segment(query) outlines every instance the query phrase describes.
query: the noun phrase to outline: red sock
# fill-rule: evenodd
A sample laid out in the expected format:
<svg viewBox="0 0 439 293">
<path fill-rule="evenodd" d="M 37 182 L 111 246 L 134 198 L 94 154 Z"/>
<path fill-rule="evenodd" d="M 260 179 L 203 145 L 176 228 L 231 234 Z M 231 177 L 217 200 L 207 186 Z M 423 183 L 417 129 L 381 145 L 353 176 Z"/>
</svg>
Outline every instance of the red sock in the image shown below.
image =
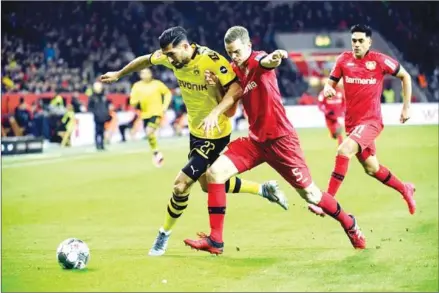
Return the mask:
<svg viewBox="0 0 439 293">
<path fill-rule="evenodd" d="M 347 230 L 352 228 L 354 224 L 354 222 L 353 218 L 349 216 L 346 212 L 344 212 L 339 203 L 329 194 L 325 192 L 322 192 L 322 196 L 321 200 L 318 204 L 318 206 L 324 210 L 324 212 L 338 221 L 339 221 L 343 228 Z"/>
<path fill-rule="evenodd" d="M 327 191 L 330 195 L 335 196 L 342 182 L 343 181 L 348 169 L 350 159 L 348 157 L 341 155 L 337 155 L 336 158 L 335 167 L 331 175 Z"/>
<path fill-rule="evenodd" d="M 223 243 L 223 228 L 226 206 L 226 201 L 225 184 L 220 184 L 208 183 L 208 208 L 210 223 L 211 231 L 210 236 L 212 240 L 219 243 Z"/>
<path fill-rule="evenodd" d="M 338 145 L 342 145 L 341 144 L 343 141 L 343 136 L 342 135 L 338 135 L 337 137 Z"/>
<path fill-rule="evenodd" d="M 375 178 L 380 181 L 384 184 L 396 190 L 402 194 L 404 193 L 405 189 L 405 187 L 403 183 L 395 176 L 384 166 L 380 165 L 379 169 L 374 175 Z"/>
</svg>

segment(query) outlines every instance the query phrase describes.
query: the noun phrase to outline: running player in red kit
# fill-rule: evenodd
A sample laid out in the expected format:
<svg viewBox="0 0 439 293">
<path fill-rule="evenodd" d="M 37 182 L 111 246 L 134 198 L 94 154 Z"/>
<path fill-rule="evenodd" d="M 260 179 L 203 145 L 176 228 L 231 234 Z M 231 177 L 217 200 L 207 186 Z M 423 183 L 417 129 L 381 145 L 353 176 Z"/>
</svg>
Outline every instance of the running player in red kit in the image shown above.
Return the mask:
<svg viewBox="0 0 439 293">
<path fill-rule="evenodd" d="M 226 207 L 226 195 L 224 191 L 224 182 L 235 174 L 241 173 L 251 169 L 265 162 L 278 172 L 307 202 L 312 203 L 321 208 L 335 219 L 342 225 L 354 248 L 365 249 L 366 241 L 353 216 L 347 214 L 333 197 L 319 189 L 313 182 L 302 152 L 297 134 L 287 117 L 282 103 L 274 68 L 280 65 L 283 58 L 287 58 L 287 52 L 283 50 L 277 50 L 270 54 L 263 52 L 252 51 L 248 30 L 243 27 L 235 26 L 228 30 L 224 39 L 226 51 L 233 61 L 232 66 L 239 79 L 243 88 L 243 93 L 225 97 L 217 107 L 213 109 L 200 125 L 208 133 L 218 126 L 218 117 L 241 99 L 249 122 L 249 137 L 239 138 L 229 144 L 226 152 L 219 157 L 207 171 L 208 187 L 208 207 L 211 231 L 210 235 L 199 233 L 201 239 L 193 240 L 185 239 L 185 243 L 193 248 L 209 252 L 213 254 L 221 254 L 223 250 L 223 226 Z"/>
<path fill-rule="evenodd" d="M 344 94 L 342 89 L 338 88 L 337 87 L 335 96 L 330 98 L 324 96 L 323 90 L 318 96 L 318 107 L 320 111 L 324 113 L 327 127 L 333 139 L 337 139 L 339 145 L 342 143 L 343 139 L 344 116 L 345 106 Z"/>
<path fill-rule="evenodd" d="M 388 56 L 378 52 L 370 51 L 372 30 L 367 26 L 363 25 L 356 25 L 351 28 L 352 52 L 344 52 L 338 58 L 334 67 L 331 72 L 330 77 L 324 89 L 324 96 L 333 97 L 336 93 L 335 88 L 339 80 L 343 77 L 345 90 L 346 110 L 345 125 L 348 136 L 339 147 L 336 158 L 335 166 L 330 179 L 327 192 L 333 196 L 335 196 L 347 172 L 350 159 L 355 155 L 363 166 L 366 173 L 399 192 L 407 203 L 410 214 L 415 214 L 416 204 L 414 198 L 415 186 L 411 183 L 405 183 L 401 181 L 384 166 L 380 164 L 376 156 L 376 150 L 375 141 L 383 128 L 380 100 L 383 88 L 383 79 L 387 73 L 402 79 L 403 97 L 403 106 L 400 118 L 400 123 L 405 123 L 410 117 L 410 107 L 412 91 L 411 86 L 411 77 L 399 63 Z M 317 214 L 323 216 L 324 214 L 321 208 L 311 205 L 308 209 Z"/>
</svg>

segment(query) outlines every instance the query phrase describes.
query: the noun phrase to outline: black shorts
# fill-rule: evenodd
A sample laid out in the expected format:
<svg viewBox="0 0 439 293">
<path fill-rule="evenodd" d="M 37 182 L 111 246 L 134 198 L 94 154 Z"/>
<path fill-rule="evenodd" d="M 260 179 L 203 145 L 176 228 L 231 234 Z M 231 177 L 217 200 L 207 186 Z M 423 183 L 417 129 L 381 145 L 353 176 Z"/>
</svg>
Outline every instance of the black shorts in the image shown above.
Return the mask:
<svg viewBox="0 0 439 293">
<path fill-rule="evenodd" d="M 150 118 L 144 119 L 143 120 L 143 125 L 145 129 L 148 126 L 154 128 L 158 128 L 160 124 L 161 118 L 160 116 L 151 116 Z"/>
<path fill-rule="evenodd" d="M 197 181 L 200 176 L 205 173 L 209 165 L 212 165 L 215 161 L 221 154 L 230 141 L 230 135 L 222 138 L 216 139 L 211 139 L 199 138 L 191 134 L 190 135 L 190 151 L 188 155 L 189 162 L 187 164 L 182 170 L 183 172 L 195 181 Z"/>
</svg>

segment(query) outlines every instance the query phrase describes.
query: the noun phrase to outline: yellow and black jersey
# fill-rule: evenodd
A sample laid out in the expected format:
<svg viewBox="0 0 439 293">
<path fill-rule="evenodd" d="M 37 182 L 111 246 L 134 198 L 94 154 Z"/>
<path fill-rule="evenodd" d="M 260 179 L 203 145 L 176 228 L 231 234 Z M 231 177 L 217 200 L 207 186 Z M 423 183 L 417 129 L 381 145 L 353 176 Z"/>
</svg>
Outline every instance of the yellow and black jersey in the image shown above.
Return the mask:
<svg viewBox="0 0 439 293">
<path fill-rule="evenodd" d="M 162 82 L 154 79 L 149 82 L 139 81 L 134 84 L 131 90 L 130 97 L 130 104 L 134 106 L 140 105 L 141 115 L 141 119 L 148 119 L 154 116 L 162 117 L 164 112 L 168 107 L 171 101 L 172 94 L 169 88 Z"/>
<path fill-rule="evenodd" d="M 229 63 L 223 56 L 212 50 L 206 47 L 193 44 L 192 45 L 195 50 L 191 61 L 181 68 L 176 68 L 167 57 L 159 50 L 151 54 L 151 64 L 156 65 L 162 65 L 173 70 L 178 82 L 187 111 L 188 117 L 188 124 L 190 133 L 199 138 L 207 138 L 203 129 L 198 129 L 199 125 L 206 116 L 211 112 L 214 107 L 218 105 L 217 92 L 215 88 L 207 85 L 205 81 L 204 71 L 208 70 L 214 73 L 218 78 L 222 86 L 226 87 L 235 81 L 237 81 L 237 77 Z M 222 114 L 219 118 L 220 133 L 217 129 L 214 129 L 213 135 L 209 135 L 209 139 L 221 138 L 229 135 L 232 129 L 230 119 Z"/>
</svg>

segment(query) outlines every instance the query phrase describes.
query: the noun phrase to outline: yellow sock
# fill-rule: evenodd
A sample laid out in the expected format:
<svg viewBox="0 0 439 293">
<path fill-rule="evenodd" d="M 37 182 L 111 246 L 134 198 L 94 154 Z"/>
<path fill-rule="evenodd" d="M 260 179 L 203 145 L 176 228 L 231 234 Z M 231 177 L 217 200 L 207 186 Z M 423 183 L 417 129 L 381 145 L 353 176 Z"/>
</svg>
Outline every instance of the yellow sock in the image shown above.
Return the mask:
<svg viewBox="0 0 439 293">
<path fill-rule="evenodd" d="M 243 180 L 238 177 L 231 177 L 225 184 L 226 192 L 229 193 L 247 193 L 252 194 L 259 195 L 260 188 L 260 184 L 252 181 Z"/>
<path fill-rule="evenodd" d="M 177 220 L 182 214 L 188 205 L 189 195 L 179 196 L 175 196 L 177 195 L 173 194 L 168 204 L 166 213 L 163 228 L 166 232 L 171 231 L 174 226 Z"/>
<path fill-rule="evenodd" d="M 155 133 L 153 133 L 148 136 L 148 141 L 152 151 L 157 151 L 158 147 L 157 149 L 157 138 Z"/>
</svg>

